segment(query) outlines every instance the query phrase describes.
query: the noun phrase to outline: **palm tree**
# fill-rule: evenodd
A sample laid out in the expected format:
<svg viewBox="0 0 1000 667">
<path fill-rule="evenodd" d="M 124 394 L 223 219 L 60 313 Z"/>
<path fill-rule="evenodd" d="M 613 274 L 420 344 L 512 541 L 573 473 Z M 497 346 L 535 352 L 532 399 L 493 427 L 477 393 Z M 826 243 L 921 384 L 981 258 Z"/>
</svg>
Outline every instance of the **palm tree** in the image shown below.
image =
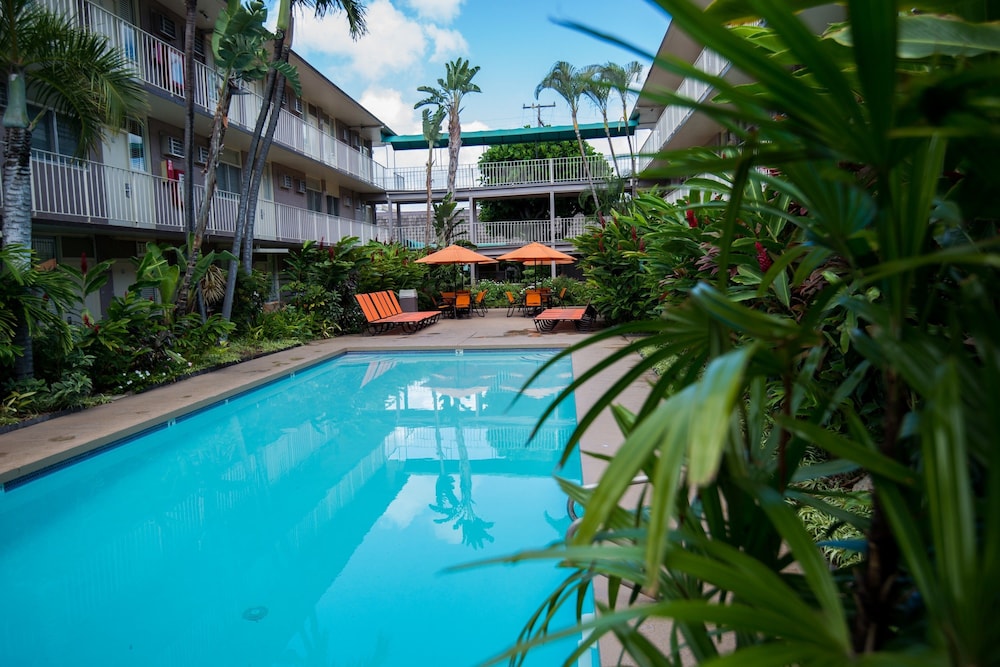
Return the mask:
<svg viewBox="0 0 1000 667">
<path fill-rule="evenodd" d="M 593 71 L 593 76 L 587 80 L 587 85 L 583 91 L 583 96 L 587 97 L 600 112 L 606 136 L 613 159 L 616 174 L 620 179 L 620 170 L 618 166 L 614 148 L 611 138 L 610 126 L 608 118 L 608 109 L 611 89 L 604 77 L 605 66 L 593 65 L 586 69 Z"/>
<path fill-rule="evenodd" d="M 321 18 L 328 10 L 340 9 L 345 13 L 351 38 L 356 39 L 367 31 L 365 20 L 365 4 L 356 0 L 280 0 L 273 44 L 272 68 L 265 81 L 261 108 L 255 125 L 247 160 L 249 167 L 244 173 L 241 187 L 240 202 L 231 254 L 241 258 L 247 271 L 251 270 L 252 256 L 253 223 L 256 218 L 257 198 L 267 156 L 276 128 L 285 86 L 285 77 L 273 63 L 288 63 L 292 42 L 293 19 L 292 15 L 293 3 L 313 7 L 315 16 Z M 235 287 L 238 260 L 230 260 L 222 316 L 228 320 L 231 316 Z"/>
<path fill-rule="evenodd" d="M 416 103 L 414 109 L 432 105 L 447 110 L 448 118 L 449 156 L 447 184 L 447 190 L 454 198 L 459 154 L 461 146 L 461 133 L 460 116 L 462 99 L 466 94 L 482 92 L 479 87 L 471 81 L 480 69 L 479 65 L 471 68 L 468 61 L 460 58 L 446 64 L 446 76 L 437 80 L 438 87 L 424 86 L 418 87 L 418 91 L 425 93 L 429 96 Z"/>
<path fill-rule="evenodd" d="M 265 27 L 267 8 L 261 0 L 253 0 L 243 5 L 237 0 L 229 0 L 228 7 L 218 17 L 213 35 L 212 46 L 216 66 L 219 70 L 219 87 L 213 121 L 205 178 L 204 194 L 199 207 L 188 249 L 186 267 L 182 282 L 176 294 L 176 310 L 181 314 L 187 313 L 190 288 L 193 281 L 217 183 L 218 161 L 223 149 L 228 113 L 233 91 L 239 84 L 264 78 L 270 66 L 280 71 L 297 93 L 301 90 L 297 71 L 288 63 L 269 63 L 265 45 L 273 36 Z"/>
<path fill-rule="evenodd" d="M 622 105 L 622 120 L 627 124 L 629 120 L 628 107 L 629 100 L 635 94 L 629 87 L 637 80 L 643 69 L 642 63 L 636 61 L 632 61 L 623 66 L 609 61 L 601 68 L 600 79 L 617 92 Z M 626 136 L 631 162 L 631 178 L 634 185 L 636 168 L 635 155 L 631 140 L 632 135 L 631 130 L 627 125 L 626 130 Z"/>
<path fill-rule="evenodd" d="M 145 97 L 141 84 L 124 55 L 109 45 L 104 37 L 81 30 L 65 17 L 51 13 L 32 0 L 1 0 L 0 5 L 0 62 L 7 76 L 8 98 L 3 120 L 5 151 L 2 176 L 3 198 L 2 245 L 20 244 L 30 249 L 32 234 L 31 201 L 31 134 L 43 115 L 28 116 L 28 93 L 34 100 L 55 112 L 73 118 L 79 129 L 77 155 L 82 157 L 98 146 L 107 129 L 120 127 L 130 118 L 137 118 L 144 111 Z M 18 324 L 17 344 L 25 351 L 14 368 L 19 378 L 32 375 L 32 354 L 27 322 L 22 319 Z"/>
<path fill-rule="evenodd" d="M 594 185 L 589 163 L 586 155 L 578 121 L 579 99 L 589 87 L 594 75 L 593 66 L 579 70 L 566 61 L 557 61 L 549 72 L 536 88 L 535 93 L 536 101 L 543 90 L 551 89 L 564 99 L 570 107 L 572 122 L 585 172 L 595 206 L 600 211 L 600 202 Z"/>
<path fill-rule="evenodd" d="M 443 107 L 438 107 L 433 112 L 428 108 L 423 108 L 422 119 L 423 136 L 428 141 L 428 156 L 426 166 L 426 188 L 427 202 L 425 234 L 425 246 L 430 246 L 434 218 L 432 206 L 432 178 L 433 150 L 440 138 L 441 127 L 446 111 Z"/>
</svg>

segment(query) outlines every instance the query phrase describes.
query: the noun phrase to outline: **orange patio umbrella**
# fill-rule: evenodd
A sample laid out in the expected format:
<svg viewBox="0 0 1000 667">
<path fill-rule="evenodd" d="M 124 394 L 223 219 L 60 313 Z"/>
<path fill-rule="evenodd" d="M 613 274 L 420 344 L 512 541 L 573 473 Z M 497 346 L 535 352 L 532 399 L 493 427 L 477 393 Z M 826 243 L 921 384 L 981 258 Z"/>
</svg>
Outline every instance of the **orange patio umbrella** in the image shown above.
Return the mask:
<svg viewBox="0 0 1000 667">
<path fill-rule="evenodd" d="M 416 260 L 419 263 L 442 265 L 484 264 L 497 262 L 497 260 L 476 252 L 464 246 L 453 244 L 442 249 Z"/>
<path fill-rule="evenodd" d="M 537 242 L 533 242 L 515 250 L 499 256 L 499 260 L 519 262 L 524 264 L 537 266 L 550 263 L 563 264 L 569 264 L 575 262 L 575 258 L 571 256 Z"/>
<path fill-rule="evenodd" d="M 567 264 L 575 262 L 575 257 L 549 247 L 537 242 L 533 242 L 515 250 L 499 256 L 498 260 L 521 262 L 527 264 L 543 264 L 553 262 L 560 264 Z"/>
</svg>

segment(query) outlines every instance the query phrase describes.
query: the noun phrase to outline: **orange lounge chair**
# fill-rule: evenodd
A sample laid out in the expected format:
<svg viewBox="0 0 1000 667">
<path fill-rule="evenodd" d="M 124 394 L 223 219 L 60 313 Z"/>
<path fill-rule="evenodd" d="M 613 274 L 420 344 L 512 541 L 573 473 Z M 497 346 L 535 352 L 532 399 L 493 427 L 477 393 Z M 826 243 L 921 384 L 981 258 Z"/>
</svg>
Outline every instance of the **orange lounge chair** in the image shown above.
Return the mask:
<svg viewBox="0 0 1000 667">
<path fill-rule="evenodd" d="M 388 332 L 400 327 L 405 333 L 411 333 L 437 321 L 440 315 L 439 311 L 424 311 L 409 313 L 403 312 L 394 293 L 387 291 L 380 292 L 356 294 L 355 297 L 366 319 L 366 329 L 373 335 Z"/>
<path fill-rule="evenodd" d="M 536 329 L 540 332 L 552 331 L 560 322 L 571 321 L 578 330 L 588 330 L 592 328 L 597 319 L 597 312 L 589 303 L 586 307 L 564 308 L 552 308 L 546 309 L 537 314 L 533 319 Z"/>
</svg>

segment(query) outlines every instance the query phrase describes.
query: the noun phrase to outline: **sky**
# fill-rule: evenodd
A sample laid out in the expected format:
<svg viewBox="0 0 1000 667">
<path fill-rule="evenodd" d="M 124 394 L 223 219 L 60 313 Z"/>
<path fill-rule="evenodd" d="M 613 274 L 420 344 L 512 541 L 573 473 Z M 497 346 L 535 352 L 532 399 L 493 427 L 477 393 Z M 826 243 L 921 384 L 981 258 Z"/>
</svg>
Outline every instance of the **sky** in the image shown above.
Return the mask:
<svg viewBox="0 0 1000 667">
<path fill-rule="evenodd" d="M 555 22 L 573 21 L 621 39 L 648 53 L 656 53 L 670 19 L 656 4 L 645 0 L 619 0 L 615 2 L 592 0 L 361 0 L 366 8 L 367 34 L 352 42 L 343 12 L 332 12 L 318 20 L 310 13 L 297 15 L 292 47 L 328 78 L 399 135 L 421 134 L 420 112 L 412 107 L 426 95 L 416 89 L 422 85 L 437 87 L 437 79 L 445 76 L 445 64 L 460 57 L 481 68 L 472 80 L 483 91 L 464 96 L 461 117 L 463 132 L 537 125 L 539 111 L 544 125 L 570 125 L 570 108 L 555 92 L 546 89 L 535 99 L 535 89 L 557 61 L 564 60 L 577 68 L 611 61 L 623 65 L 637 59 L 645 68 L 638 85 L 644 80 L 650 59 Z M 579 122 L 600 122 L 600 115 L 589 101 L 580 102 Z M 547 105 L 541 109 L 530 108 L 532 104 Z"/>
</svg>

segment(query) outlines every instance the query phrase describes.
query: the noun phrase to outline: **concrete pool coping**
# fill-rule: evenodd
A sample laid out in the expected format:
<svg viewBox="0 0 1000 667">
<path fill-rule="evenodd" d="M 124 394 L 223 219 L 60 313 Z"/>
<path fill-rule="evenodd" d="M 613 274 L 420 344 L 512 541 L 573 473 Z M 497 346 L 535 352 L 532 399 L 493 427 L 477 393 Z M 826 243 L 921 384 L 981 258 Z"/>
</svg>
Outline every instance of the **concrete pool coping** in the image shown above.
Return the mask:
<svg viewBox="0 0 1000 667">
<path fill-rule="evenodd" d="M 240 363 L 79 412 L 60 416 L 0 435 L 0 485 L 78 457 L 286 375 L 347 352 L 446 349 L 566 348 L 583 340 L 589 335 L 564 324 L 549 333 L 538 333 L 531 319 L 520 316 L 506 317 L 506 309 L 492 309 L 483 317 L 445 319 L 412 334 L 350 335 L 312 343 Z M 580 440 L 581 452 L 605 455 L 614 454 L 622 438 L 611 412 L 605 409 Z M 595 377 L 574 393 L 578 413 L 581 417 L 620 376 L 632 366 L 637 357 L 619 362 Z M 630 341 L 618 335 L 572 353 L 573 377 L 578 377 Z M 617 404 L 636 411 L 648 394 L 648 378 L 640 377 L 618 396 Z M 598 481 L 606 463 L 586 454 L 582 458 L 584 484 Z M 668 651 L 667 624 L 647 623 L 647 636 Z M 617 648 L 610 639 L 601 642 L 601 656 L 617 655 Z"/>
<path fill-rule="evenodd" d="M 0 435 L 0 485 L 27 476 L 136 434 L 343 353 L 358 351 L 441 349 L 565 348 L 582 341 L 588 334 L 569 325 L 548 333 L 537 333 L 530 318 L 518 316 L 507 318 L 504 309 L 493 309 L 486 316 L 454 320 L 446 319 L 412 334 L 350 335 L 319 341 L 249 360 L 138 394 L 119 397 L 110 403 L 56 417 Z M 591 425 L 581 443 L 581 450 L 610 455 L 622 437 L 610 413 Z M 577 390 L 575 396 L 579 416 L 592 406 L 607 387 L 630 366 L 622 362 Z M 617 336 L 572 354 L 575 378 L 629 341 Z M 620 395 L 618 403 L 636 410 L 647 393 L 646 379 L 641 378 Z M 584 457 L 584 482 L 595 482 L 604 465 L 591 457 Z"/>
</svg>

